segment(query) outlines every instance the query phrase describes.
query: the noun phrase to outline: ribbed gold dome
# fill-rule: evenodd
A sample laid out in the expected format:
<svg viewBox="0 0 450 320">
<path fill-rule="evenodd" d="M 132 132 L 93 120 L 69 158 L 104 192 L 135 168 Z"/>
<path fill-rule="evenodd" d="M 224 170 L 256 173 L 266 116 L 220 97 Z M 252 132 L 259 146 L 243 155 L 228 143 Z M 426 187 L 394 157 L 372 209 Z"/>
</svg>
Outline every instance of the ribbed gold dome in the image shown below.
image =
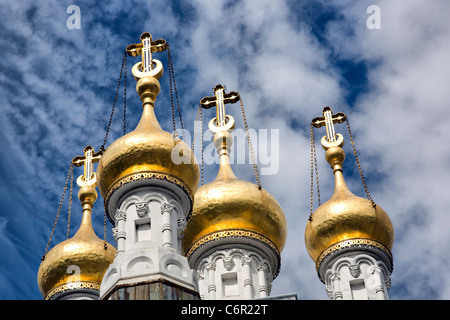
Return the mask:
<svg viewBox="0 0 450 320">
<path fill-rule="evenodd" d="M 81 224 L 77 232 L 73 237 L 58 244 L 47 253 L 39 268 L 38 275 L 38 285 L 42 295 L 45 299 L 49 299 L 56 294 L 74 289 L 95 289 L 99 290 L 104 274 L 109 266 L 113 261 L 116 254 L 116 249 L 111 245 L 102 240 L 97 237 L 92 227 L 91 216 L 91 207 L 97 196 L 95 188 L 91 186 L 80 188 L 79 197 L 83 207 L 83 216 Z"/>
<path fill-rule="evenodd" d="M 220 168 L 216 180 L 200 187 L 194 196 L 194 206 L 192 216 L 186 227 L 182 244 L 184 252 L 189 256 L 191 252 L 205 242 L 222 237 L 228 237 L 243 236 L 256 238 L 275 248 L 279 255 L 285 244 L 287 233 L 287 223 L 283 210 L 277 201 L 270 193 L 263 189 L 259 189 L 257 185 L 247 181 L 238 179 L 233 172 L 229 163 L 229 155 L 220 156 Z M 216 134 L 215 138 L 216 148 L 220 145 L 221 138 Z"/>
<path fill-rule="evenodd" d="M 325 256 L 335 251 L 348 247 L 358 245 L 368 245 L 373 246 L 385 251 L 389 254 L 392 249 L 394 238 L 394 232 L 392 224 L 386 212 L 378 205 L 373 206 L 371 201 L 354 195 L 350 191 L 345 183 L 342 171 L 342 164 L 345 158 L 345 152 L 339 147 L 335 146 L 328 149 L 326 153 L 326 158 L 334 170 L 335 180 L 335 188 L 332 197 L 318 208 L 312 215 L 310 221 L 307 222 L 305 233 L 305 241 L 307 250 L 312 259 L 316 262 L 317 269 L 320 263 Z"/>
<path fill-rule="evenodd" d="M 161 129 L 154 112 L 154 102 L 160 90 L 160 84 L 156 78 L 148 76 L 140 79 L 136 87 L 143 103 L 143 112 L 140 121 L 135 130 L 125 135 L 112 143 L 103 154 L 97 169 L 97 175 L 99 190 L 105 201 L 112 192 L 123 184 L 133 180 L 145 177 L 151 177 L 173 181 L 185 189 L 188 194 L 193 195 L 198 187 L 199 177 L 198 165 L 194 155 L 189 147 L 181 140 L 172 136 L 172 134 Z"/>
</svg>

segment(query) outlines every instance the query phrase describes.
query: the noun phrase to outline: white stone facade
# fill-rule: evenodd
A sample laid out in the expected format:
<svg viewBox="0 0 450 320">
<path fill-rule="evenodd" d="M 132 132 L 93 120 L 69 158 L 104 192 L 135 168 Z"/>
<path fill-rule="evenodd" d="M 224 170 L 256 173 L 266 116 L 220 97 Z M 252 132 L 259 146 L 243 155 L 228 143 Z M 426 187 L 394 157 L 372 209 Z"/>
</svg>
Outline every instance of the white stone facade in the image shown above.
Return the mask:
<svg viewBox="0 0 450 320">
<path fill-rule="evenodd" d="M 357 252 L 346 252 L 326 263 L 322 277 L 325 282 L 327 292 L 330 299 L 339 300 L 389 300 L 388 291 L 390 287 L 390 273 L 386 265 L 382 260 L 367 252 L 355 251 Z"/>
<path fill-rule="evenodd" d="M 116 226 L 113 230 L 117 243 L 117 254 L 113 263 L 105 273 L 100 290 L 100 298 L 104 297 L 115 287 L 131 284 L 151 282 L 160 279 L 166 280 L 191 290 L 195 291 L 193 273 L 189 266 L 187 259 L 179 253 L 180 243 L 180 235 L 185 225 L 185 214 L 182 210 L 177 196 L 170 191 L 155 187 L 141 187 L 130 191 L 122 197 L 123 200 L 119 203 L 114 217 Z"/>
<path fill-rule="evenodd" d="M 210 300 L 241 299 L 248 299 L 261 298 L 269 296 L 273 277 L 270 267 L 269 262 L 260 255 L 249 250 L 243 249 L 229 248 L 215 251 L 206 258 L 201 259 L 196 270 L 196 278 L 201 299 Z"/>
</svg>

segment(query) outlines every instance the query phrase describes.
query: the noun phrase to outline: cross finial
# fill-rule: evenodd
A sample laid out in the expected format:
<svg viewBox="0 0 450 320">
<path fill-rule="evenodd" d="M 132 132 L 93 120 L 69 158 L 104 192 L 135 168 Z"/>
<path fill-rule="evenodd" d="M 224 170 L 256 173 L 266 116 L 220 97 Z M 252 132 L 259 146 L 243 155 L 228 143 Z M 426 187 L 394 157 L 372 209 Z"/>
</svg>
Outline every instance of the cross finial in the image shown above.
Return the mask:
<svg viewBox="0 0 450 320">
<path fill-rule="evenodd" d="M 82 187 L 87 186 L 94 186 L 95 188 L 97 182 L 95 173 L 93 169 L 93 163 L 98 162 L 101 157 L 102 152 L 95 152 L 92 146 L 89 145 L 84 148 L 84 156 L 77 156 L 72 159 L 73 164 L 78 167 L 84 165 L 84 174 L 78 177 L 77 182 L 78 186 Z"/>
<path fill-rule="evenodd" d="M 142 61 L 134 65 L 132 69 L 132 72 L 136 80 L 137 80 L 145 76 L 152 76 L 158 79 L 160 79 L 163 73 L 162 63 L 158 60 L 152 58 L 152 52 L 161 52 L 167 49 L 167 42 L 161 38 L 152 42 L 152 38 L 151 33 L 145 32 L 140 36 L 141 43 L 128 45 L 126 49 L 127 53 L 131 56 L 135 56 L 142 55 Z M 155 67 L 152 65 L 156 65 Z"/>
<path fill-rule="evenodd" d="M 342 135 L 338 133 L 336 135 L 334 127 L 334 123 L 343 123 L 346 119 L 346 115 L 343 113 L 339 113 L 333 114 L 331 107 L 325 106 L 322 111 L 324 117 L 317 117 L 312 120 L 312 125 L 317 128 L 319 128 L 325 125 L 326 129 L 327 135 L 321 139 L 321 144 L 325 150 L 333 146 L 337 146 L 342 147 L 344 143 L 344 140 Z"/>
<path fill-rule="evenodd" d="M 200 104 L 203 108 L 208 109 L 215 105 L 216 107 L 216 118 L 213 118 L 210 122 L 209 127 L 212 132 L 227 131 L 233 129 L 235 123 L 233 117 L 225 114 L 225 104 L 234 103 L 240 100 L 239 93 L 234 91 L 229 93 L 225 93 L 225 86 L 219 84 L 214 87 L 215 96 L 209 97 L 205 97 L 200 100 Z"/>
</svg>

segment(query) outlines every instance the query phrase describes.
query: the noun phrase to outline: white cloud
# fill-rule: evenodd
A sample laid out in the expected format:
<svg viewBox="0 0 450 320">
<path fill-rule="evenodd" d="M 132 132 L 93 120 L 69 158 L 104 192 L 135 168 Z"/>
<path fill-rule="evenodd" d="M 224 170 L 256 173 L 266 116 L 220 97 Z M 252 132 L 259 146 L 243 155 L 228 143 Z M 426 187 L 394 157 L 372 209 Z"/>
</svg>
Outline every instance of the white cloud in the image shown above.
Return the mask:
<svg viewBox="0 0 450 320">
<path fill-rule="evenodd" d="M 303 299 L 327 299 L 325 289 L 317 277 L 314 264 L 304 248 L 304 230 L 309 212 L 309 121 L 326 105 L 347 112 L 372 196 L 389 214 L 396 230 L 391 298 L 449 298 L 450 282 L 444 270 L 449 261 L 445 254 L 449 237 L 445 227 L 448 223 L 448 183 L 450 176 L 446 167 L 450 156 L 445 140 L 449 127 L 445 114 L 447 109 L 450 42 L 448 28 L 449 5 L 442 1 L 377 1 L 381 11 L 381 30 L 368 30 L 366 25 L 368 1 L 321 1 L 315 8 L 326 11 L 328 16 L 306 16 L 308 5 L 288 2 L 287 1 L 196 1 L 181 4 L 183 11 L 163 1 L 152 3 L 136 2 L 134 6 L 118 1 L 93 7 L 81 4 L 82 30 L 66 29 L 67 13 L 63 4 L 15 2 L 0 5 L 0 22 L 5 40 L 0 43 L 3 53 L 0 59 L 0 106 L 5 116 L 0 118 L 3 141 L 8 147 L 8 156 L 2 155 L 0 165 L 10 169 L 2 178 L 3 191 L 9 179 L 14 179 L 12 200 L 18 205 L 22 221 L 37 221 L 39 244 L 33 243 L 27 251 L 28 242 L 12 242 L 4 237 L 0 240 L 18 248 L 18 254 L 35 251 L 35 260 L 42 254 L 40 246 L 47 240 L 71 157 L 81 152 L 85 144 L 93 144 L 96 149 L 103 139 L 116 85 L 124 46 L 137 41 L 141 31 L 150 31 L 155 37 L 169 38 L 186 127 L 192 132 L 198 101 L 206 95 L 212 95 L 212 87 L 221 82 L 230 91 L 239 91 L 243 99 L 250 128 L 280 129 L 280 164 L 278 175 L 262 177 L 263 186 L 278 199 L 288 218 L 288 240 L 282 256 L 282 270 L 273 285 L 273 294 L 295 292 Z M 338 63 L 343 60 L 367 65 L 366 84 L 352 105 L 346 105 L 347 83 Z M 325 162 L 323 150 L 317 144 L 322 202 L 332 193 L 332 174 Z M 129 73 L 128 81 L 129 131 L 140 109 L 134 89 L 134 81 Z M 156 107 L 162 125 L 169 113 L 168 88 L 163 88 Z M 114 126 L 109 138 L 109 143 L 121 135 L 120 108 L 118 101 Z M 226 107 L 241 127 L 239 104 Z M 242 178 L 253 179 L 251 168 L 238 168 L 235 172 Z M 26 270 L 37 269 L 39 261 L 19 260 Z M 214 112 L 204 111 L 204 128 Z M 215 176 L 214 169 L 208 168 L 206 182 Z M 26 202 L 36 202 L 37 208 L 33 211 Z M 2 211 L 0 223 L 11 213 Z M 8 225 L 15 226 L 17 222 L 8 218 Z M 130 58 L 128 64 L 129 70 L 136 60 Z M 350 187 L 358 184 L 348 177 Z M 346 126 L 339 126 L 337 130 L 344 133 Z M 166 57 L 161 53 L 157 58 L 165 61 Z M 347 156 L 352 157 L 347 142 Z M 316 130 L 317 139 L 324 134 Z"/>
<path fill-rule="evenodd" d="M 448 57 L 450 51 L 448 25 L 449 5 L 440 1 L 432 1 L 425 4 L 421 1 L 400 2 L 384 1 L 378 3 L 381 9 L 382 29 L 373 31 L 361 28 L 355 30 L 353 41 L 342 46 L 335 40 L 340 38 L 337 31 L 331 32 L 329 38 L 341 55 L 368 61 L 379 61 L 377 65 L 369 70 L 368 77 L 370 91 L 363 94 L 355 105 L 355 111 L 349 114 L 352 125 L 358 135 L 357 143 L 364 152 L 369 170 L 382 173 L 384 178 L 371 186 L 374 197 L 388 213 L 393 221 L 397 236 L 394 245 L 394 260 L 395 268 L 392 281 L 393 293 L 397 285 L 407 292 L 399 292 L 398 298 L 434 298 L 447 299 L 449 290 L 445 289 L 449 282 L 444 270 L 449 258 L 444 253 L 447 244 L 450 240 L 444 226 L 450 224 L 450 219 L 447 213 L 449 204 L 447 194 L 450 175 L 447 169 L 448 151 L 442 144 L 445 133 L 450 127 L 445 116 L 449 97 L 447 87 L 449 70 Z M 347 21 L 362 21 L 361 13 L 355 11 L 355 7 L 345 7 L 344 13 L 348 19 L 338 22 L 336 29 Z M 420 281 L 421 277 L 428 280 Z"/>
</svg>

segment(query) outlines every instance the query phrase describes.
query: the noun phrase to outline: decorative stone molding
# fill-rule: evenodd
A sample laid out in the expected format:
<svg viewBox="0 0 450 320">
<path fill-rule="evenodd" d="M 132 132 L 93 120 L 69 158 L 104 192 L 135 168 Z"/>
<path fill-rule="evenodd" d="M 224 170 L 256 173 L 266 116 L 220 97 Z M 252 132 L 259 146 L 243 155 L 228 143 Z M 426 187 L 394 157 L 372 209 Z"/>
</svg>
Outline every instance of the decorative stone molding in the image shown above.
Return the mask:
<svg viewBox="0 0 450 320">
<path fill-rule="evenodd" d="M 214 271 L 216 268 L 216 263 L 214 262 L 210 262 L 205 265 L 205 269 L 209 271 L 212 270 Z"/>
<path fill-rule="evenodd" d="M 331 259 L 335 256 L 338 256 L 340 252 L 345 252 L 351 250 L 356 250 L 360 248 L 363 250 L 367 249 L 370 250 L 378 250 L 384 253 L 388 259 L 390 263 L 390 268 L 389 272 L 392 272 L 392 263 L 393 259 L 390 250 L 382 244 L 376 241 L 370 239 L 362 238 L 357 238 L 353 239 L 349 239 L 341 241 L 332 245 L 322 252 L 316 262 L 316 268 L 318 272 L 323 261 Z"/>
<path fill-rule="evenodd" d="M 350 274 L 355 278 L 358 278 L 361 272 L 361 271 L 358 265 L 349 265 Z"/>
<path fill-rule="evenodd" d="M 220 299 L 250 299 L 267 297 L 270 292 L 272 277 L 271 269 L 269 262 L 258 254 L 250 250 L 244 249 L 231 248 L 213 251 L 199 262 L 196 272 L 198 275 L 205 274 L 205 277 L 197 279 L 198 289 L 199 293 L 202 299 L 207 299 L 211 300 Z"/>
<path fill-rule="evenodd" d="M 233 260 L 232 257 L 224 257 L 223 259 L 223 263 L 226 269 L 226 270 L 231 271 L 235 265 Z"/>
<path fill-rule="evenodd" d="M 161 214 L 165 214 L 163 213 L 168 212 L 170 213 L 173 210 L 174 206 L 167 203 L 163 203 L 161 206 Z"/>
<path fill-rule="evenodd" d="M 227 245 L 231 244 L 236 248 L 242 248 L 246 250 L 250 250 L 254 252 L 262 255 L 269 261 L 270 269 L 272 276 L 272 280 L 275 279 L 279 272 L 280 268 L 280 254 L 275 245 L 266 237 L 256 232 L 240 229 L 231 229 L 233 230 L 219 231 L 210 233 L 200 238 L 187 250 L 186 255 L 193 269 L 198 268 L 198 264 L 204 253 L 214 249 L 215 248 L 222 248 L 222 245 Z"/>
<path fill-rule="evenodd" d="M 184 213 L 188 221 L 192 213 L 192 203 L 193 195 L 190 189 L 180 180 L 169 174 L 161 172 L 149 171 L 147 172 L 142 172 L 140 173 L 127 175 L 119 179 L 109 188 L 104 197 L 105 201 L 104 202 L 105 209 L 108 217 L 111 221 L 110 211 L 116 204 L 117 199 L 122 196 L 121 190 L 129 188 L 125 188 L 136 183 L 136 182 L 153 181 L 155 180 L 169 182 L 170 185 L 174 186 L 178 189 L 183 191 L 182 192 L 187 198 L 189 202 L 189 211 Z M 114 224 L 114 220 L 110 222 Z"/>
<path fill-rule="evenodd" d="M 389 270 L 383 261 L 378 260 L 376 255 L 374 256 L 367 252 L 360 252 L 348 252 L 332 259 L 327 261 L 325 274 L 322 275 L 325 281 L 327 293 L 330 298 L 335 300 L 342 299 L 350 300 L 353 299 L 372 299 L 383 300 L 388 299 L 387 294 L 388 287 L 385 279 L 389 279 Z"/>
<path fill-rule="evenodd" d="M 123 220 L 126 220 L 127 213 L 125 211 L 117 210 L 116 213 L 116 215 L 114 216 L 116 223 Z"/>
<path fill-rule="evenodd" d="M 113 235 L 114 238 L 117 243 L 118 237 L 117 238 L 118 233 L 118 229 L 117 227 L 113 227 L 112 229 Z"/>
<path fill-rule="evenodd" d="M 100 286 L 98 283 L 89 281 L 78 281 L 74 282 L 71 282 L 58 286 L 50 291 L 46 296 L 45 299 L 48 300 L 53 300 L 64 293 L 69 292 L 76 294 L 78 289 L 78 291 L 88 290 L 92 291 L 94 295 L 98 297 Z"/>
<path fill-rule="evenodd" d="M 196 292 L 196 282 L 193 271 L 190 267 L 186 257 L 179 252 L 178 221 L 181 217 L 185 218 L 187 212 L 180 202 L 178 195 L 170 189 L 166 189 L 166 184 L 161 184 L 128 189 L 120 199 L 116 199 L 118 207 L 114 216 L 115 225 L 113 230 L 117 243 L 117 254 L 113 263 L 107 271 L 102 281 L 100 298 L 107 298 L 118 290 L 122 290 L 146 283 L 166 281 L 189 291 Z"/>
<path fill-rule="evenodd" d="M 139 202 L 141 203 L 135 203 L 137 215 L 142 218 L 143 217 L 148 213 L 148 204 L 144 202 Z"/>
</svg>

